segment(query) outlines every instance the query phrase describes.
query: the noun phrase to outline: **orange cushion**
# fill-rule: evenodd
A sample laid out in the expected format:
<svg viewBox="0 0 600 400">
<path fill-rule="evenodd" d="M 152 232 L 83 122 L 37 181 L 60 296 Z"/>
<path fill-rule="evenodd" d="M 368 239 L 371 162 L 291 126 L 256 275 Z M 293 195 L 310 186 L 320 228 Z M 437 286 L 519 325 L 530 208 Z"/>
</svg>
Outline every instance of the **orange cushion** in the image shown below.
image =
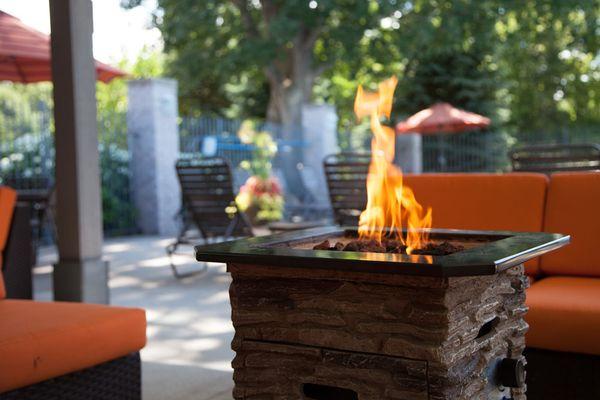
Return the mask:
<svg viewBox="0 0 600 400">
<path fill-rule="evenodd" d="M 1 300 L 0 305 L 0 369 L 0 393 L 6 391 L 29 385 L 72 372 L 83 369 L 135 352 L 144 347 L 146 339 L 146 323 L 144 310 L 77 303 L 45 302 L 37 302 L 26 300 Z"/>
<path fill-rule="evenodd" d="M 546 207 L 545 225 L 544 229 L 548 232 L 571 234 L 571 244 L 551 253 L 541 258 L 541 265 L 542 272 L 549 275 L 571 275 L 600 277 L 600 172 L 580 172 L 576 173 L 556 173 L 551 176 Z"/>
<path fill-rule="evenodd" d="M 566 277 L 548 277 L 535 282 L 527 291 L 527 303 L 529 310 L 525 317 L 530 326 L 526 339 L 527 346 L 550 350 L 600 355 L 600 279 L 596 278 Z"/>
<path fill-rule="evenodd" d="M 15 191 L 8 187 L 0 187 L 0 300 L 6 296 L 5 291 L 2 272 L 2 252 L 4 251 L 10 230 L 11 223 L 17 196 Z"/>
<path fill-rule="evenodd" d="M 432 207 L 433 227 L 444 228 L 483 230 L 503 230 L 536 232 L 542 230 L 544 205 L 548 180 L 544 174 L 520 173 L 508 174 L 427 174 L 406 176 L 405 183 L 413 189 L 417 200 L 423 205 Z M 537 259 L 527 263 L 527 274 L 537 275 L 539 271 Z"/>
</svg>

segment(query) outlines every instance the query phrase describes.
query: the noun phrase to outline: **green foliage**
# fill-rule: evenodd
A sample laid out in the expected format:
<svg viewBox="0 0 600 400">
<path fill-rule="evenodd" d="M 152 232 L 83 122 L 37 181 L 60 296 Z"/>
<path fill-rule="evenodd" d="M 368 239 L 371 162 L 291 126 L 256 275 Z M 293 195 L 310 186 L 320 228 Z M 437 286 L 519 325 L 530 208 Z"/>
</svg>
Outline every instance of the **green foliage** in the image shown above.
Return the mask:
<svg viewBox="0 0 600 400">
<path fill-rule="evenodd" d="M 51 83 L 23 84 L 1 83 L 0 88 L 0 180 L 23 187 L 33 184 L 44 186 L 53 181 L 54 171 L 54 151 L 52 107 L 52 88 Z M 96 91 L 97 103 L 99 151 L 101 175 L 103 218 L 104 231 L 110 234 L 132 233 L 132 229 L 135 225 L 135 211 L 129 196 L 129 180 L 126 119 L 127 103 L 127 88 L 125 79 L 114 79 L 108 84 L 98 83 Z M 147 78 L 162 75 L 165 56 L 162 53 L 144 49 L 134 62 L 122 61 L 118 66 L 129 73 L 131 78 Z"/>
<path fill-rule="evenodd" d="M 272 168 L 272 160 L 277 152 L 277 144 L 272 138 L 270 133 L 266 131 L 256 131 L 253 124 L 249 121 L 245 121 L 238 132 L 241 142 L 252 146 L 252 159 L 241 162 L 241 167 L 249 171 L 252 176 L 255 176 L 262 180 L 266 180 L 271 176 Z"/>
<path fill-rule="evenodd" d="M 495 112 L 496 81 L 491 71 L 485 66 L 485 62 L 479 54 L 472 52 L 457 52 L 443 49 L 429 52 L 425 51 L 418 57 L 412 59 L 408 66 L 398 90 L 400 95 L 396 97 L 395 111 L 402 116 L 407 116 L 428 107 L 437 102 L 448 102 L 457 107 L 490 116 Z"/>
<path fill-rule="evenodd" d="M 355 64 L 363 55 L 364 48 L 369 47 L 377 54 L 381 53 L 380 35 L 364 36 L 366 30 L 379 31 L 379 20 L 394 11 L 396 0 L 377 1 L 373 0 L 321 0 L 312 4 L 305 0 L 222 1 L 211 0 L 200 3 L 193 0 L 160 0 L 156 22 L 164 37 L 166 51 L 173 56 L 168 68 L 169 72 L 184 84 L 180 89 L 180 104 L 184 114 L 193 114 L 199 111 L 241 117 L 265 117 L 269 98 L 269 88 L 275 80 L 282 81 L 291 76 L 282 76 L 293 69 L 292 64 L 298 65 L 300 58 L 307 58 L 306 79 L 311 80 L 330 68 L 346 63 Z M 124 6 L 137 6 L 140 1 L 127 1 Z M 277 77 L 270 81 L 266 78 L 269 71 Z M 293 86 L 299 82 L 289 81 Z"/>
<path fill-rule="evenodd" d="M 455 105 L 492 117 L 494 126 L 512 133 L 576 130 L 581 126 L 594 127 L 600 120 L 600 37 L 597 26 L 600 19 L 600 3 L 596 0 L 531 0 L 517 1 L 495 0 L 409 0 L 386 1 L 316 0 L 316 9 L 310 9 L 308 1 L 242 0 L 196 2 L 192 0 L 159 0 L 156 21 L 164 36 L 167 51 L 172 57 L 167 70 L 186 85 L 181 86 L 181 103 L 184 114 L 194 114 L 210 112 L 233 117 L 265 118 L 270 94 L 265 71 L 271 64 L 288 64 L 298 31 L 318 27 L 318 37 L 309 55 L 318 73 L 312 89 L 313 100 L 336 104 L 340 117 L 340 131 L 353 131 L 342 139 L 344 145 L 365 143 L 365 129 L 358 126 L 352 114 L 352 102 L 359 82 L 368 87 L 393 74 L 400 78 L 392 120 L 397 120 L 437 101 L 448 101 Z M 139 0 L 127 0 L 129 6 L 139 5 Z"/>
<path fill-rule="evenodd" d="M 103 225 L 104 232 L 114 235 L 133 233 L 136 217 L 136 210 L 130 197 L 129 186 L 130 188 L 129 175 L 129 155 L 127 150 L 121 149 L 116 143 L 110 144 L 101 144 L 99 153 L 101 177 L 102 197 Z"/>
<path fill-rule="evenodd" d="M 280 185 L 276 178 L 272 177 L 272 160 L 277 152 L 277 145 L 268 131 L 256 131 L 253 123 L 245 120 L 238 133 L 240 140 L 244 143 L 252 146 L 252 158 L 241 163 L 241 167 L 249 171 L 251 175 L 242 187 L 236 199 L 236 204 L 238 208 L 246 213 L 257 222 L 280 220 L 283 216 L 284 202 Z"/>
<path fill-rule="evenodd" d="M 47 185 L 50 177 L 54 172 L 54 147 L 52 135 L 48 132 L 40 134 L 27 133 L 15 138 L 12 142 L 0 141 L 0 184 L 7 184 L 11 186 L 28 188 L 36 182 Z"/>
<path fill-rule="evenodd" d="M 515 2 L 500 10 L 500 17 L 495 25 L 498 36 L 497 52 L 498 68 L 506 87 L 500 94 L 507 111 L 507 125 L 515 132 L 560 130 L 583 124 L 598 124 L 600 120 L 600 38 L 598 27 L 600 16 L 600 2 L 593 0 L 564 0 L 558 1 L 545 0 L 534 2 Z"/>
<path fill-rule="evenodd" d="M 106 84 L 98 82 L 96 88 L 97 110 L 99 125 L 99 132 L 126 132 L 127 92 L 127 84 L 125 79 L 114 79 Z M 135 79 L 151 78 L 163 75 L 164 71 L 165 57 L 161 52 L 144 47 L 133 62 L 128 60 L 123 60 L 119 62 L 118 67 L 123 70 L 128 72 L 130 78 Z M 127 142 L 119 143 L 122 148 L 126 148 Z M 101 142 L 104 136 L 100 134 L 99 138 Z M 122 135 L 124 141 L 127 135 Z M 112 140 L 113 136 L 107 136 Z"/>
<path fill-rule="evenodd" d="M 42 184 L 47 185 L 49 175 L 53 174 L 53 161 L 54 153 L 52 131 L 52 121 L 50 117 L 51 108 L 51 86 L 47 83 L 27 85 L 5 82 L 0 85 L 0 180 L 13 186 L 20 185 L 25 187 L 36 186 Z"/>
<path fill-rule="evenodd" d="M 51 85 L 47 83 L 33 84 L 27 85 L 8 82 L 4 82 L 0 84 L 0 140 L 5 146 L 10 146 L 12 141 L 24 135 L 39 133 L 50 128 L 48 119 L 45 117 L 51 107 L 52 90 Z"/>
</svg>

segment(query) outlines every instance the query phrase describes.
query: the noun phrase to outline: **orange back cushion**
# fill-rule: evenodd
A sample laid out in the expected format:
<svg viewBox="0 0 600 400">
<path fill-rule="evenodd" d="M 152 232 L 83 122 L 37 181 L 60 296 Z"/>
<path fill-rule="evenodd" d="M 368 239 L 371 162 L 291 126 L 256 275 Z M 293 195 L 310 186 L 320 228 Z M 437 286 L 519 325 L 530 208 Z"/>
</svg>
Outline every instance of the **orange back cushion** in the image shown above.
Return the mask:
<svg viewBox="0 0 600 400">
<path fill-rule="evenodd" d="M 528 173 L 492 174 L 481 174 L 434 174 L 408 175 L 404 182 L 413 189 L 417 200 L 424 206 L 432 206 L 433 228 L 443 228 L 483 230 L 541 231 L 543 227 L 543 215 L 548 179 L 545 175 Z M 527 273 L 536 276 L 539 272 L 539 263 L 537 259 L 527 263 Z"/>
<path fill-rule="evenodd" d="M 2 256 L 9 235 L 12 218 L 17 195 L 13 189 L 6 187 L 0 187 L 0 299 L 5 298 L 5 291 L 2 272 Z"/>
<path fill-rule="evenodd" d="M 571 275 L 600 277 L 600 172 L 574 172 L 570 173 L 556 173 L 551 176 L 546 207 L 544 230 L 548 232 L 570 234 L 572 243 L 558 250 L 550 253 L 542 257 L 541 264 L 542 272 L 549 275 Z"/>
</svg>

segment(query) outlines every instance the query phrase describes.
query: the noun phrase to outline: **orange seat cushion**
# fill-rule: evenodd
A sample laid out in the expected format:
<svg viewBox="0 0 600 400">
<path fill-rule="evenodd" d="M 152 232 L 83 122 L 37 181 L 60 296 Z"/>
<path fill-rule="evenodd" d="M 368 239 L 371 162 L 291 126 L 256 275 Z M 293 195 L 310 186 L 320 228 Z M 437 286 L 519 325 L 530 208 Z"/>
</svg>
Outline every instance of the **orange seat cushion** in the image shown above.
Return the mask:
<svg viewBox="0 0 600 400">
<path fill-rule="evenodd" d="M 600 279 L 596 278 L 568 277 L 557 277 L 545 278 L 535 282 L 527 291 L 527 297 L 526 302 L 529 307 L 529 311 L 525 317 L 530 326 L 526 339 L 527 346 L 550 350 L 600 355 Z"/>
<path fill-rule="evenodd" d="M 137 351 L 144 347 L 146 340 L 146 323 L 144 310 L 77 303 L 47 302 L 37 302 L 26 300 L 1 300 L 0 305 L 0 388 L 0 393 L 29 385 L 96 365 Z"/>
<path fill-rule="evenodd" d="M 551 176 L 546 207 L 545 224 L 544 228 L 547 232 L 571 234 L 571 243 L 567 246 L 543 256 L 541 262 L 542 273 L 549 275 L 568 275 L 600 277 L 600 172 L 579 172 L 577 173 L 556 173 Z"/>
<path fill-rule="evenodd" d="M 6 294 L 3 279 L 2 270 L 3 252 L 5 248 L 8 237 L 17 196 L 16 191 L 8 187 L 0 187 L 0 299 L 4 298 Z"/>
<path fill-rule="evenodd" d="M 483 230 L 501 230 L 539 232 L 543 227 L 543 215 L 548 179 L 544 174 L 522 173 L 511 173 L 509 174 L 432 174 L 412 175 L 406 176 L 405 183 L 413 189 L 417 200 L 421 205 L 432 207 L 433 227 L 439 228 Z M 539 271 L 537 259 L 527 263 L 527 274 L 537 275 Z"/>
</svg>

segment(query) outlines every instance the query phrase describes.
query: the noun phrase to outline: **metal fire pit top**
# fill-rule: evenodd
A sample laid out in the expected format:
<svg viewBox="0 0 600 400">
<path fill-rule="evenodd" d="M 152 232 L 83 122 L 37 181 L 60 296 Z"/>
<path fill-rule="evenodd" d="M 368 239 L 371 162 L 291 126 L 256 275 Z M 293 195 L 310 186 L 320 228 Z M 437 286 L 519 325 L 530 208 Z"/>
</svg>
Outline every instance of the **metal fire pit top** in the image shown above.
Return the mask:
<svg viewBox="0 0 600 400">
<path fill-rule="evenodd" d="M 382 253 L 318 250 L 302 248 L 302 244 L 312 243 L 356 234 L 356 228 L 331 226 L 316 228 L 200 246 L 195 247 L 197 261 L 204 261 L 323 269 L 444 277 L 494 274 L 568 244 L 571 236 L 551 233 L 534 233 L 499 231 L 475 231 L 431 229 L 431 241 L 447 241 L 466 245 L 464 250 L 445 256 L 413 255 Z"/>
</svg>

